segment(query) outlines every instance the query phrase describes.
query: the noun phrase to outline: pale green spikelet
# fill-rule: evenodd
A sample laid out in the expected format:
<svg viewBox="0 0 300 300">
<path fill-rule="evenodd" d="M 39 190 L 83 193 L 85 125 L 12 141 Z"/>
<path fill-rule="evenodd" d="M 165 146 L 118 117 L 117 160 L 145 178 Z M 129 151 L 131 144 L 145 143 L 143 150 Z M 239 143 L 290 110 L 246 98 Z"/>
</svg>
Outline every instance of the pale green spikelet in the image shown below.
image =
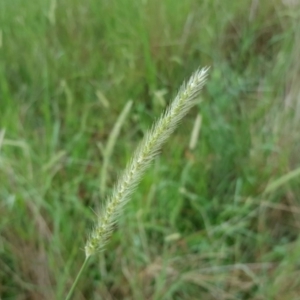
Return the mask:
<svg viewBox="0 0 300 300">
<path fill-rule="evenodd" d="M 196 71 L 191 77 L 188 82 L 181 87 L 175 99 L 152 128 L 145 136 L 143 140 L 135 152 L 131 160 L 122 174 L 113 190 L 112 194 L 109 198 L 106 205 L 89 237 L 85 247 L 85 253 L 87 258 L 90 256 L 103 249 L 112 233 L 113 226 L 116 222 L 124 206 L 130 199 L 130 197 L 140 181 L 145 171 L 158 153 L 163 144 L 175 129 L 179 121 L 186 115 L 188 111 L 196 102 L 196 100 L 206 80 L 208 68 L 204 68 Z"/>
</svg>

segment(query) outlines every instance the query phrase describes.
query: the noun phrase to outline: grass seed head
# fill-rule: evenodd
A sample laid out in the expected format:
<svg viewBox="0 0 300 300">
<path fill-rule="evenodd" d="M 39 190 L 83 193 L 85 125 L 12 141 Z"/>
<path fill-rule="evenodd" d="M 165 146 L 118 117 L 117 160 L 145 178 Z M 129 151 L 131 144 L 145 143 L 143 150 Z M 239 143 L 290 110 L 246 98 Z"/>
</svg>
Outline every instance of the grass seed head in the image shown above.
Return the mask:
<svg viewBox="0 0 300 300">
<path fill-rule="evenodd" d="M 116 184 L 111 195 L 108 199 L 106 205 L 88 239 L 85 246 L 85 251 L 86 257 L 88 257 L 102 250 L 103 250 L 111 235 L 114 225 L 117 221 L 119 216 L 122 212 L 124 206 L 130 199 L 133 192 L 141 180 L 144 173 L 159 152 L 163 144 L 169 137 L 175 129 L 180 120 L 186 115 L 190 108 L 196 104 L 196 100 L 202 88 L 205 83 L 209 68 L 204 68 L 196 71 L 191 77 L 187 83 L 183 84 L 174 100 L 154 125 L 148 132 L 138 147 L 123 173 Z"/>
</svg>

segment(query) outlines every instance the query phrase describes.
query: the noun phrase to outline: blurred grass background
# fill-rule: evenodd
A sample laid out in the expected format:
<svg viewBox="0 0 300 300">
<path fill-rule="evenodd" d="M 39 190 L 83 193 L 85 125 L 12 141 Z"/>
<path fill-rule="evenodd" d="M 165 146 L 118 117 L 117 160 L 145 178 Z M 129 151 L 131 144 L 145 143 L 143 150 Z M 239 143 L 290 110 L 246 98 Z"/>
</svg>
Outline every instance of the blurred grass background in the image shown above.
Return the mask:
<svg viewBox="0 0 300 300">
<path fill-rule="evenodd" d="M 63 299 L 84 259 L 83 249 L 86 237 L 107 194 L 141 138 L 176 93 L 182 81 L 200 66 L 211 66 L 209 80 L 202 94 L 202 103 L 189 114 L 164 148 L 161 155 L 145 177 L 125 211 L 105 253 L 94 259 L 80 281 L 74 299 L 253 299 L 299 299 L 300 291 L 300 192 L 299 181 L 300 155 L 299 146 L 300 112 L 299 89 L 300 70 L 299 55 L 300 51 L 299 0 L 268 1 L 126 0 L 115 1 L 43 0 L 31 1 L 12 0 L 0 1 L 0 299 Z M 202 120 L 196 146 L 189 147 L 193 128 L 199 115 Z M 115 124 L 120 125 L 120 133 L 112 134 Z M 127 111 L 121 121 L 120 116 L 126 106 Z"/>
</svg>

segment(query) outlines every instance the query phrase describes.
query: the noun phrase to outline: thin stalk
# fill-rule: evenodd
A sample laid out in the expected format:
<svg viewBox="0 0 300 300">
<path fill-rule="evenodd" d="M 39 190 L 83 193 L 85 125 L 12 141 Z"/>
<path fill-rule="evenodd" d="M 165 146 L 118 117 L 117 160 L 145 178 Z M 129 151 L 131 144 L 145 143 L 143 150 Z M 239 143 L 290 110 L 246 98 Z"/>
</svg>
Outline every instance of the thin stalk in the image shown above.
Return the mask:
<svg viewBox="0 0 300 300">
<path fill-rule="evenodd" d="M 90 256 L 86 257 L 84 262 L 81 267 L 80 271 L 79 271 L 75 280 L 72 285 L 71 289 L 70 289 L 68 294 L 65 299 L 66 300 L 70 300 L 79 280 L 88 262 L 89 258 L 89 257 Z"/>
</svg>

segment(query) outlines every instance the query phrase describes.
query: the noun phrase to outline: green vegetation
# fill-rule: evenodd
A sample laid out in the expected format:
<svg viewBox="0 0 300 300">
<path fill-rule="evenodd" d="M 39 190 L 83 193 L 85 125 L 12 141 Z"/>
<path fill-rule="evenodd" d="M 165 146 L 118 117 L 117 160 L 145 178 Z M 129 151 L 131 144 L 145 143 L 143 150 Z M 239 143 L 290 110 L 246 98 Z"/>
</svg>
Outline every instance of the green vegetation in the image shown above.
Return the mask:
<svg viewBox="0 0 300 300">
<path fill-rule="evenodd" d="M 190 112 L 145 176 L 126 208 L 104 253 L 92 258 L 81 277 L 73 299 L 193 299 L 257 299 L 299 299 L 300 207 L 300 156 L 299 51 L 300 47 L 299 6 L 296 1 L 213 1 L 129 0 L 113 1 L 43 0 L 31 1 L 11 0 L 0 3 L 0 299 L 64 299 L 84 259 L 84 246 L 95 219 L 114 183 L 146 131 L 176 94 L 181 82 L 201 66 L 211 65 L 209 80 L 201 95 L 203 102 Z M 200 134 L 195 145 L 189 147 L 194 124 L 200 124 Z"/>
</svg>

